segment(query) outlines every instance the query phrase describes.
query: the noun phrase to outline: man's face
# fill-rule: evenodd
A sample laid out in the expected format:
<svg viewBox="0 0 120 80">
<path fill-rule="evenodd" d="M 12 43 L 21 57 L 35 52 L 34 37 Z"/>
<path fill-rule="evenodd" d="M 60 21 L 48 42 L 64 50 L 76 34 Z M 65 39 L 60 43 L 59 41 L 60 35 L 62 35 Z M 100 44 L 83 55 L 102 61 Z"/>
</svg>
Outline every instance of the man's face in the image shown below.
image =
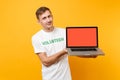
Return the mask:
<svg viewBox="0 0 120 80">
<path fill-rule="evenodd" d="M 51 13 L 50 13 L 47 9 L 43 14 L 39 15 L 39 22 L 43 27 L 44 29 L 48 29 L 52 27 L 53 27 L 53 18 Z"/>
</svg>

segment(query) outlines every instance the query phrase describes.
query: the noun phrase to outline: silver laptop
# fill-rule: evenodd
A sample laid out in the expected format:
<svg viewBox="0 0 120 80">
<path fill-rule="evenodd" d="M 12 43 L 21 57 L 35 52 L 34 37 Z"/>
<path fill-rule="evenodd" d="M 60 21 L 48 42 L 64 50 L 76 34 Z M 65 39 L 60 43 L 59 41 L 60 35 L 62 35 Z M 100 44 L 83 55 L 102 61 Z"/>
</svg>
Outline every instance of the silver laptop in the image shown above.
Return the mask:
<svg viewBox="0 0 120 80">
<path fill-rule="evenodd" d="M 96 26 L 86 26 L 88 27 L 82 26 L 84 27 L 66 27 L 66 45 L 68 52 L 69 55 L 83 56 L 98 55 L 104 55 L 103 51 L 102 50 L 98 48 L 98 27 Z"/>
</svg>

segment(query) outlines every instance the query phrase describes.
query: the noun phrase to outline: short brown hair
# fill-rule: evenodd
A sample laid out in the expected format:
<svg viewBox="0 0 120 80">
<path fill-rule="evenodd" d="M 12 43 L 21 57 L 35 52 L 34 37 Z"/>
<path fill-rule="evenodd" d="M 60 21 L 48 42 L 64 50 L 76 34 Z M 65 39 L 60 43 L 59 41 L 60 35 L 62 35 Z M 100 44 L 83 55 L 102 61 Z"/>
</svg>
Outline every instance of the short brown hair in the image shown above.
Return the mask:
<svg viewBox="0 0 120 80">
<path fill-rule="evenodd" d="M 50 9 L 47 7 L 41 7 L 37 9 L 36 14 L 37 19 L 39 19 L 39 15 L 43 14 L 44 12 L 48 10 L 49 12 L 50 10 L 50 14 L 51 13 Z"/>
</svg>

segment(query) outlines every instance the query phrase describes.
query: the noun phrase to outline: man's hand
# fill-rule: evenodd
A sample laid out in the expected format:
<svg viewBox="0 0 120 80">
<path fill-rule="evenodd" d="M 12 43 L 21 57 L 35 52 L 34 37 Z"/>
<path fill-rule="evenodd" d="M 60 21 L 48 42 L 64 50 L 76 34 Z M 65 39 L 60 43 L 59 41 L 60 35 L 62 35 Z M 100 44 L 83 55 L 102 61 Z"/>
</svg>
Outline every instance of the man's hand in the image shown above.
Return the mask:
<svg viewBox="0 0 120 80">
<path fill-rule="evenodd" d="M 68 52 L 66 48 L 62 49 L 66 52 Z"/>
</svg>

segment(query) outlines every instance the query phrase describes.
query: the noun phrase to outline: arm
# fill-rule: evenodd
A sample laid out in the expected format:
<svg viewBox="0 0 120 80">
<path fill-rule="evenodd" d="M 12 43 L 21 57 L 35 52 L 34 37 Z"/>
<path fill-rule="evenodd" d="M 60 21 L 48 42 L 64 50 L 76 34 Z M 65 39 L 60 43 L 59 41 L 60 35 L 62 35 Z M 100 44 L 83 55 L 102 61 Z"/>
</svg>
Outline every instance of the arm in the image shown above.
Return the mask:
<svg viewBox="0 0 120 80">
<path fill-rule="evenodd" d="M 47 67 L 51 66 L 53 64 L 58 61 L 60 57 L 66 54 L 67 54 L 66 50 L 63 49 L 63 50 L 55 54 L 48 57 L 46 53 L 44 52 L 38 53 L 38 57 L 39 57 L 43 65 L 45 65 Z"/>
</svg>

